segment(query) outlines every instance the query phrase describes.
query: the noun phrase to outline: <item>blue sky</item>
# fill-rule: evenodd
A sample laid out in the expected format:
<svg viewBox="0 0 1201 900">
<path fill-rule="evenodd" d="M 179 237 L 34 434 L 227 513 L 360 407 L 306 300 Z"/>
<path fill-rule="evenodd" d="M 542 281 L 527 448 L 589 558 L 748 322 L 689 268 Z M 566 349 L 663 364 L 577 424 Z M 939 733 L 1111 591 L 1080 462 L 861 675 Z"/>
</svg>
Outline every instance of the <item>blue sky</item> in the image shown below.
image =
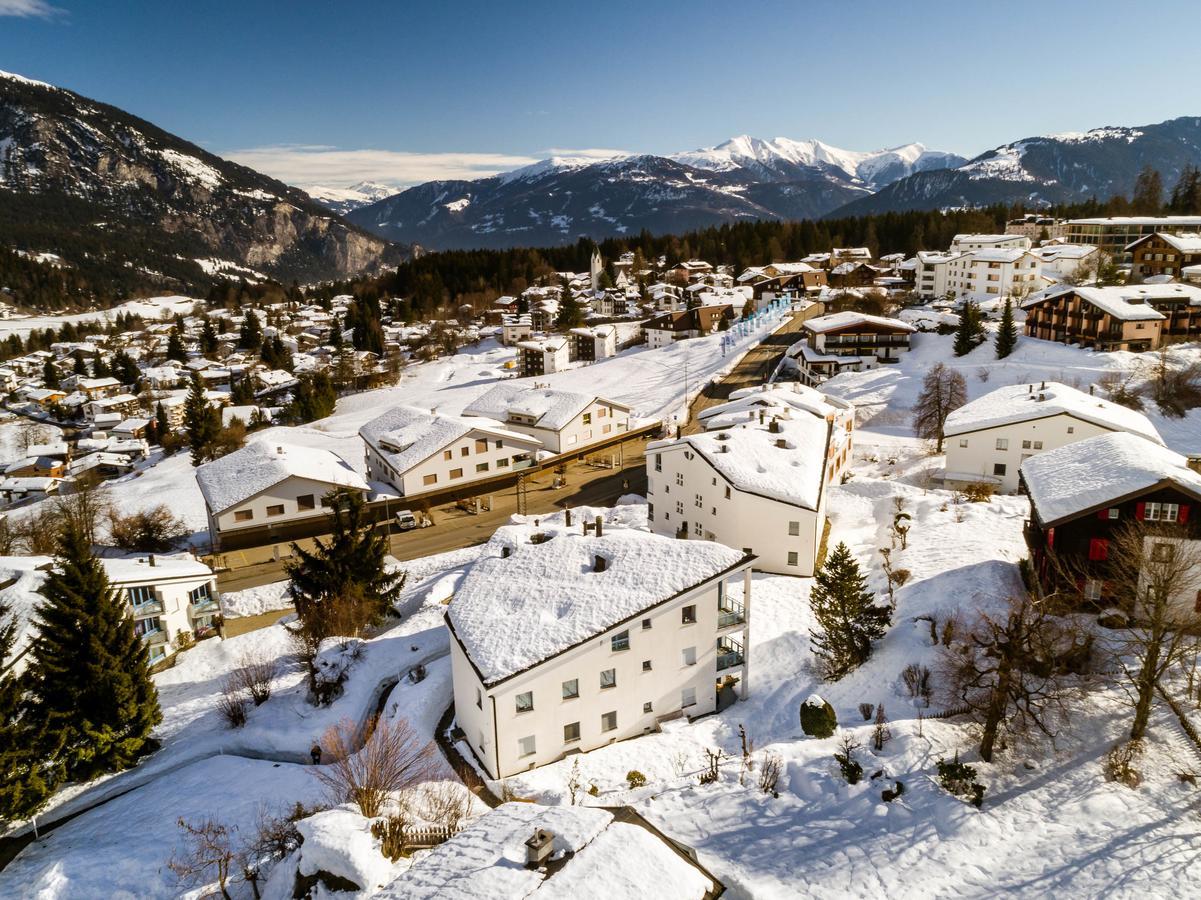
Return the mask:
<svg viewBox="0 0 1201 900">
<path fill-rule="evenodd" d="M 984 2 L 706 2 L 496 2 L 213 1 L 197 3 L 109 0 L 0 0 L 0 69 L 55 83 L 131 111 L 205 147 L 298 184 L 347 184 L 365 177 L 402 185 L 441 176 L 466 177 L 514 167 L 556 151 L 668 152 L 715 144 L 735 134 L 816 138 L 848 149 L 871 149 L 913 141 L 969 155 L 1022 136 L 1116 124 L 1142 124 L 1201 111 L 1196 93 L 1201 61 L 1195 47 L 1196 2 L 1162 2 L 1145 28 L 1130 3 L 1064 0 Z"/>
</svg>

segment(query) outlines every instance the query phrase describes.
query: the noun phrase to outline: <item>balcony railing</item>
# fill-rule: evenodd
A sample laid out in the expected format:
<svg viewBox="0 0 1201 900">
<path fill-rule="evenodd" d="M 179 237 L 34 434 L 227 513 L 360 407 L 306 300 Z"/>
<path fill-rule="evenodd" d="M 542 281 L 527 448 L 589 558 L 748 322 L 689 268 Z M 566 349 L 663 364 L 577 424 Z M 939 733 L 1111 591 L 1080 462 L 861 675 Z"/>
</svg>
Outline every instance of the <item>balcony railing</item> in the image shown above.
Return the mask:
<svg viewBox="0 0 1201 900">
<path fill-rule="evenodd" d="M 167 632 L 161 628 L 157 630 L 143 634 L 142 639 L 143 643 L 151 646 L 155 646 L 167 643 L 168 637 Z"/>
<path fill-rule="evenodd" d="M 720 671 L 742 665 L 744 661 L 743 645 L 728 638 L 720 638 L 717 643 L 717 659 L 716 670 Z"/>
<path fill-rule="evenodd" d="M 218 612 L 220 608 L 219 601 L 215 598 L 210 597 L 193 601 L 190 605 L 190 615 L 195 616 Z"/>
<path fill-rule="evenodd" d="M 132 611 L 135 618 L 161 614 L 164 610 L 163 604 L 161 600 L 153 600 L 137 604 L 132 606 Z"/>
<path fill-rule="evenodd" d="M 745 611 L 742 605 L 726 601 L 726 605 L 718 607 L 718 627 L 723 628 L 741 624 L 745 622 Z"/>
</svg>

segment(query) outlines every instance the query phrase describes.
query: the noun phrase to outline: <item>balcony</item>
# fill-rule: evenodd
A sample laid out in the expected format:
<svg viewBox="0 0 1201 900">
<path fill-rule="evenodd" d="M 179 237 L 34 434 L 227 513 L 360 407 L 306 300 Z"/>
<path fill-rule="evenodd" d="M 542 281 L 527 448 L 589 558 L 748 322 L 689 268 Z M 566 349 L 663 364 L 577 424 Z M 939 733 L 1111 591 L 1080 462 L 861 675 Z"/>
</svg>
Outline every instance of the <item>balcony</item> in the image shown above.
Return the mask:
<svg viewBox="0 0 1201 900">
<path fill-rule="evenodd" d="M 156 599 L 136 604 L 132 606 L 132 612 L 135 619 L 153 615 L 159 615 L 163 613 L 164 609 L 162 601 Z"/>
<path fill-rule="evenodd" d="M 216 598 L 210 597 L 205 597 L 189 603 L 189 616 L 196 617 L 220 612 L 220 603 Z"/>
<path fill-rule="evenodd" d="M 716 668 L 719 672 L 730 668 L 734 668 L 742 665 L 744 661 L 743 646 L 737 642 L 725 637 L 718 639 L 717 646 L 717 655 Z"/>
<path fill-rule="evenodd" d="M 742 605 L 726 600 L 718 608 L 718 625 L 719 629 L 743 624 L 746 620 L 744 607 Z"/>
<path fill-rule="evenodd" d="M 143 634 L 142 639 L 143 643 L 152 648 L 168 643 L 168 637 L 167 632 L 160 628 L 157 630 Z"/>
</svg>

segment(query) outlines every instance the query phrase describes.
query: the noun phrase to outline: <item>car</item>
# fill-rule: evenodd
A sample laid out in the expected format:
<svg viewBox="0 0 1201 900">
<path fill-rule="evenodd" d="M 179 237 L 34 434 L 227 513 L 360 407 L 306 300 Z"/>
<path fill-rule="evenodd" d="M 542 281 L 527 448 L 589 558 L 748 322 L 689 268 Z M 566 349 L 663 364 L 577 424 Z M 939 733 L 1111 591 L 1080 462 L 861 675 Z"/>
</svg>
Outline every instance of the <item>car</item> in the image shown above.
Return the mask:
<svg viewBox="0 0 1201 900">
<path fill-rule="evenodd" d="M 400 530 L 405 531 L 413 529 L 419 526 L 418 520 L 412 511 L 407 509 L 396 512 L 394 519 L 395 523 Z"/>
</svg>

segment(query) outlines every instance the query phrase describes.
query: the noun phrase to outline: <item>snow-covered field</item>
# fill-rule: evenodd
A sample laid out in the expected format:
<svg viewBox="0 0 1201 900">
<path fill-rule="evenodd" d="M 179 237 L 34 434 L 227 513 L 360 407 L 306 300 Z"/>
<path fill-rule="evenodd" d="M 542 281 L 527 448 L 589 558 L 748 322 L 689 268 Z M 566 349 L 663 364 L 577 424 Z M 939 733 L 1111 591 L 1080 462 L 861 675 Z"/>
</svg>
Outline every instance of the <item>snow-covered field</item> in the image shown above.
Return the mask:
<svg viewBox="0 0 1201 900">
<path fill-rule="evenodd" d="M 194 305 L 202 301 L 178 295 L 131 300 L 110 309 L 62 316 L 26 316 L 0 320 L 0 339 L 14 333 L 24 338 L 34 329 L 42 330 L 48 328 L 58 329 L 68 322 L 75 324 L 86 321 L 108 321 L 123 313 L 130 313 L 140 316 L 148 322 L 171 318 L 178 314 L 188 315 L 192 310 Z"/>
</svg>

